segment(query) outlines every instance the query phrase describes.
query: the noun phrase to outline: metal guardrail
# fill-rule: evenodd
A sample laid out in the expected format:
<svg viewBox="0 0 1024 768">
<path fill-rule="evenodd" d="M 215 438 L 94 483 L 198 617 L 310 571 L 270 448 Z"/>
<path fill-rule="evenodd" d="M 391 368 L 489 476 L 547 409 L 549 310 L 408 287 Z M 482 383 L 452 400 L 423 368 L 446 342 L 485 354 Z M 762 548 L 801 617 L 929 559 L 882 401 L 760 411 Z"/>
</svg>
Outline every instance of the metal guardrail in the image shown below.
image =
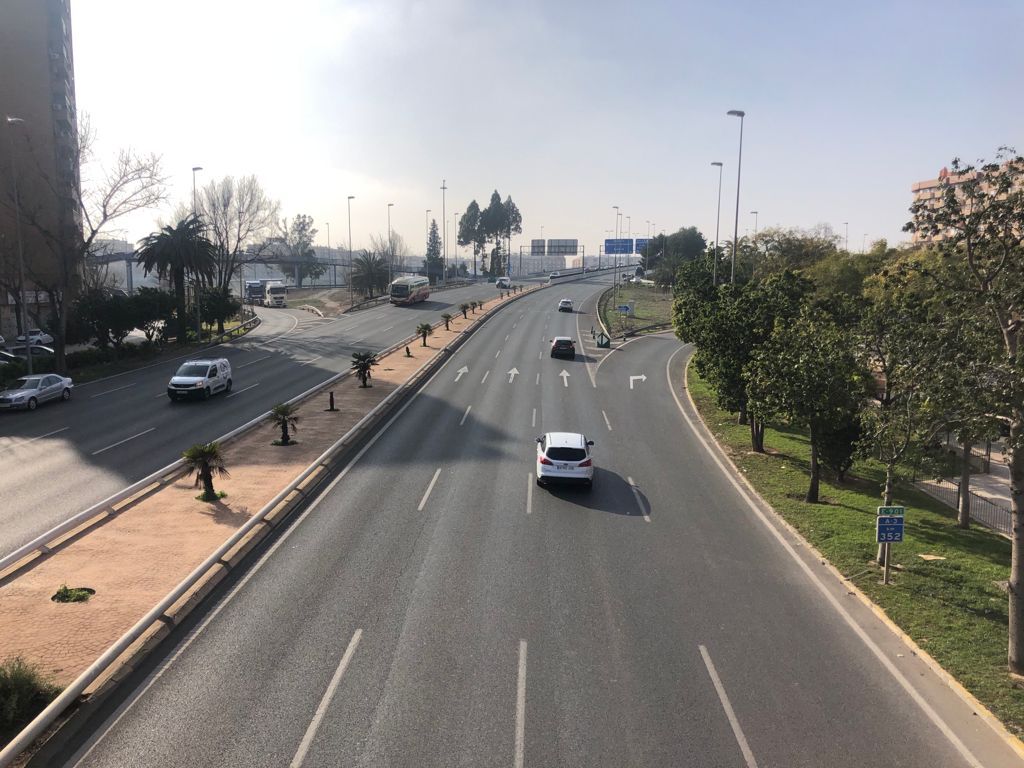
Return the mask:
<svg viewBox="0 0 1024 768">
<path fill-rule="evenodd" d="M 38 715 L 0 751 L 0 768 L 5 768 L 51 726 L 54 721 L 137 640 L 194 586 L 258 525 L 310 477 L 328 467 L 339 451 L 357 438 L 365 430 L 377 422 L 392 404 L 415 387 L 468 338 L 470 334 L 459 334 L 432 358 L 424 363 L 409 379 L 390 393 L 261 509 L 188 575 L 166 596 L 71 683 Z M 353 373 L 348 370 L 334 376 L 289 401 L 293 403 L 304 398 Z M 221 439 L 226 440 L 264 420 L 269 412 L 233 431 Z M 420 337 L 411 336 L 377 354 L 382 356 L 401 348 Z M 505 302 L 481 315 L 474 331 L 495 312 L 504 306 Z M 181 466 L 180 461 L 160 471 L 165 472 Z M 513 302 L 530 291 L 524 291 L 512 297 Z M 71 520 L 59 527 L 67 533 Z M 108 499 L 90 510 L 110 504 Z M 127 489 L 114 497 L 126 498 Z M 83 521 L 83 513 L 73 518 Z M 142 486 L 143 480 L 131 487 Z M 444 325 L 442 320 L 432 327 Z"/>
<path fill-rule="evenodd" d="M 970 497 L 970 518 L 993 530 L 1009 536 L 1012 531 L 1012 512 L 973 492 L 968 490 Z M 941 478 L 931 482 L 917 485 L 928 493 L 954 509 L 959 509 L 960 491 L 960 484 L 947 479 Z"/>
</svg>

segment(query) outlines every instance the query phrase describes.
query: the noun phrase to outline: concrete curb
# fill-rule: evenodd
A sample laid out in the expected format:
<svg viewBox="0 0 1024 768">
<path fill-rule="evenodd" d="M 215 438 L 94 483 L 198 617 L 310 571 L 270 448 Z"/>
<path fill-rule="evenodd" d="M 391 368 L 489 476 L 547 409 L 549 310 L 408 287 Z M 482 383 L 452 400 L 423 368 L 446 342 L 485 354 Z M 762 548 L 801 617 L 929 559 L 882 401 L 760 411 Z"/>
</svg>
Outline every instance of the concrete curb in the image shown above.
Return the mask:
<svg viewBox="0 0 1024 768">
<path fill-rule="evenodd" d="M 785 530 L 821 563 L 842 587 L 855 596 L 865 606 L 956 694 L 1020 757 L 1024 759 L 1024 742 L 1008 730 L 1005 725 L 956 679 L 925 651 L 888 616 L 885 611 L 849 580 L 816 548 L 789 523 L 763 498 L 733 461 L 704 420 L 692 396 L 688 380 L 692 355 L 686 361 L 684 380 L 686 396 L 691 409 L 696 416 L 710 443 L 715 446 L 720 456 L 732 470 L 735 477 L 779 526 Z"/>
<path fill-rule="evenodd" d="M 310 465 L 304 471 L 315 470 L 272 510 L 244 537 L 155 622 L 107 669 L 85 691 L 72 711 L 65 711 L 55 725 L 32 747 L 33 753 L 17 765 L 47 765 L 74 735 L 75 726 L 84 723 L 160 644 L 178 626 L 208 597 L 228 574 L 244 562 L 247 555 L 299 508 L 316 496 L 316 491 L 352 453 L 391 413 L 419 390 L 436 370 L 481 327 L 504 307 L 539 289 L 540 287 L 516 293 L 478 317 L 473 325 L 461 332 L 353 426 L 338 442 L 337 451 L 325 461 Z M 394 352 L 419 337 L 409 337 L 386 351 Z"/>
</svg>

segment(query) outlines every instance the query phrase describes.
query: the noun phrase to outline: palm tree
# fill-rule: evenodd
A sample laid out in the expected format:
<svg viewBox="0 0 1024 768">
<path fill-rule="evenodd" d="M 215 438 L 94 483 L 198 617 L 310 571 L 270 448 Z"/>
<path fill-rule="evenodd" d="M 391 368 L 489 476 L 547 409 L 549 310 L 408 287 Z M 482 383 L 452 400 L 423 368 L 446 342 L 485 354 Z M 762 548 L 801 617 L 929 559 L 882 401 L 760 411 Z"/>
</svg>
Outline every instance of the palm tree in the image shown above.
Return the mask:
<svg viewBox="0 0 1024 768">
<path fill-rule="evenodd" d="M 367 352 L 353 352 L 352 359 L 351 369 L 355 371 L 361 382 L 361 387 L 364 388 L 371 386 L 368 382 L 372 377 L 371 367 L 378 364 L 373 353 Z"/>
<path fill-rule="evenodd" d="M 444 322 L 446 331 L 450 330 L 449 328 L 449 324 L 453 316 L 449 313 L 445 313 L 441 316 Z"/>
<path fill-rule="evenodd" d="M 270 414 L 270 420 L 281 429 L 281 433 L 280 444 L 286 446 L 291 444 L 289 429 L 297 429 L 297 425 L 298 417 L 297 413 L 298 409 L 295 404 L 281 403 L 272 408 Z"/>
<path fill-rule="evenodd" d="M 371 251 L 366 251 L 360 256 L 354 259 L 352 281 L 355 288 L 367 294 L 368 298 L 373 298 L 374 289 L 386 285 L 387 281 L 387 263 L 381 256 Z"/>
<path fill-rule="evenodd" d="M 477 309 L 479 305 L 479 301 L 474 300 L 470 302 L 470 304 L 473 312 L 475 315 Z"/>
<path fill-rule="evenodd" d="M 178 344 L 186 343 L 186 307 L 185 294 L 186 278 L 190 275 L 200 282 L 211 282 L 215 271 L 216 246 L 202 234 L 203 226 L 197 217 L 190 215 L 172 226 L 168 225 L 143 239 L 141 246 L 136 253 L 138 265 L 143 266 L 145 274 L 155 272 L 160 279 L 169 279 L 173 286 L 176 300 L 177 328 Z"/>
<path fill-rule="evenodd" d="M 462 312 L 464 319 L 467 319 L 467 313 L 471 306 L 467 303 L 461 303 L 460 306 L 460 311 Z"/>
<path fill-rule="evenodd" d="M 186 477 L 196 474 L 194 487 L 199 487 L 201 483 L 203 488 L 202 500 L 208 502 L 217 500 L 218 496 L 213 485 L 213 474 L 228 477 L 229 473 L 225 466 L 224 457 L 219 443 L 212 442 L 205 444 L 195 444 L 181 454 L 188 471 Z"/>
<path fill-rule="evenodd" d="M 416 329 L 416 333 L 422 337 L 422 346 L 426 347 L 426 338 L 433 333 L 433 327 L 428 323 L 420 323 Z"/>
</svg>

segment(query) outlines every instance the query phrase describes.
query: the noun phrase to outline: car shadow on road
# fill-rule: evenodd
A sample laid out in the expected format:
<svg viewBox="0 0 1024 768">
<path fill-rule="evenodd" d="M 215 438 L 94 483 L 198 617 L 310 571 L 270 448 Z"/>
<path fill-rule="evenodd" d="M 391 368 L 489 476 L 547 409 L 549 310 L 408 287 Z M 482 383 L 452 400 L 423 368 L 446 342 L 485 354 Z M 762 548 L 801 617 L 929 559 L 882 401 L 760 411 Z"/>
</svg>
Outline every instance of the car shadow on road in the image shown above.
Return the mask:
<svg viewBox="0 0 1024 768">
<path fill-rule="evenodd" d="M 628 479 L 609 469 L 595 468 L 594 486 L 589 490 L 581 486 L 563 485 L 547 485 L 543 490 L 552 496 L 572 505 L 600 512 L 627 517 L 633 517 L 642 520 L 645 511 L 653 519 L 650 502 L 638 486 L 636 490 L 644 511 L 639 508 Z"/>
</svg>

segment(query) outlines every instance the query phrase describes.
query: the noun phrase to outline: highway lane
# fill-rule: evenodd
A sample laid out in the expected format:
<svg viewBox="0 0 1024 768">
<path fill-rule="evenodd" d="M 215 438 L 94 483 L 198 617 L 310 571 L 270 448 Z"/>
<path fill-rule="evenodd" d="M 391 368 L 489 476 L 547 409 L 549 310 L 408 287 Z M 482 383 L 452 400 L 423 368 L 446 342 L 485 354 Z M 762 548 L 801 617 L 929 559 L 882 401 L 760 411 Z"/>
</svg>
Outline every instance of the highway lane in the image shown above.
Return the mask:
<svg viewBox="0 0 1024 768">
<path fill-rule="evenodd" d="M 593 363 L 596 388 L 586 373 L 587 362 L 550 360 L 546 340 L 590 321 L 590 317 L 555 313 L 553 291 L 526 298 L 485 324 L 318 502 L 261 556 L 259 567 L 222 589 L 207 614 L 194 617 L 82 732 L 95 735 L 70 747 L 59 764 L 89 766 L 605 766 L 956 766 L 969 764 L 878 660 L 769 530 L 745 504 L 686 426 L 665 381 L 670 360 L 677 380 L 683 358 L 673 338 L 640 339 Z M 889 659 L 903 667 L 934 708 L 987 767 L 1020 764 L 949 690 L 898 657 L 900 646 L 866 610 L 847 607 Z M 534 435 L 559 428 L 584 431 L 595 440 L 599 474 L 593 493 L 538 489 L 533 483 Z M 580 300 L 594 288 L 576 284 L 558 292 Z"/>
<path fill-rule="evenodd" d="M 300 310 L 259 309 L 262 325 L 244 338 L 218 346 L 203 355 L 228 357 L 233 367 L 234 393 L 229 397 L 220 394 L 205 402 L 171 404 L 165 396 L 167 382 L 181 361 L 160 364 L 76 387 L 71 402 L 44 405 L 34 412 L 0 412 L 0 552 L 6 553 L 74 514 L 174 461 L 189 444 L 213 440 L 350 366 L 352 351 L 379 351 L 411 335 L 420 322 L 438 322 L 443 312 L 457 313 L 459 303 L 493 297 L 494 285 L 482 284 L 433 293 L 429 301 L 410 307 L 382 306 L 327 320 Z"/>
</svg>

